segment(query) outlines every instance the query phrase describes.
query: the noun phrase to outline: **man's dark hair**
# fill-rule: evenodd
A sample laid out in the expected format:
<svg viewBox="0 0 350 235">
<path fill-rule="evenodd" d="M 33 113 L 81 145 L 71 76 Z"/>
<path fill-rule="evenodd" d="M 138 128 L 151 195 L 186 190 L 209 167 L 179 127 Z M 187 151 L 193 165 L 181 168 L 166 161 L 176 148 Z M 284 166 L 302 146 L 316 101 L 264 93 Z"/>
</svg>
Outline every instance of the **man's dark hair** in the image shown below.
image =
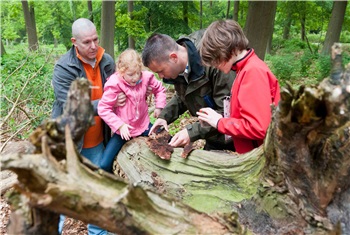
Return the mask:
<svg viewBox="0 0 350 235">
<path fill-rule="evenodd" d="M 168 61 L 169 57 L 168 57 L 170 52 L 176 50 L 177 50 L 178 47 L 176 41 L 169 36 L 165 34 L 160 34 L 156 33 L 152 35 L 147 39 L 147 40 L 142 53 L 142 61 L 144 65 L 144 66 L 148 67 L 152 62 L 157 62 L 157 63 L 161 62 Z"/>
</svg>

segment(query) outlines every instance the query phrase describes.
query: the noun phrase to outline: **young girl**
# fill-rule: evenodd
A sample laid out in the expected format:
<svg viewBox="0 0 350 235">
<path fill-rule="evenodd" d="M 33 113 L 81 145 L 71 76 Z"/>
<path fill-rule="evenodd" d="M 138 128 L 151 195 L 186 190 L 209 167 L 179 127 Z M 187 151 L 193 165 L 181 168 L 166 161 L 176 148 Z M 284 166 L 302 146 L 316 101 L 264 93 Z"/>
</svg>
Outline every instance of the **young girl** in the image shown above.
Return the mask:
<svg viewBox="0 0 350 235">
<path fill-rule="evenodd" d="M 151 125 L 148 113 L 148 106 L 146 100 L 146 92 L 148 86 L 152 88 L 152 92 L 155 96 L 155 108 L 154 115 L 158 116 L 166 104 L 166 93 L 161 81 L 157 80 L 151 72 L 141 70 L 143 66 L 140 55 L 133 49 L 128 49 L 121 53 L 117 63 L 117 72 L 111 75 L 105 85 L 103 95 L 98 105 L 98 114 L 109 126 L 114 134 L 107 145 L 100 162 L 100 167 L 105 170 L 112 173 L 112 167 L 114 159 L 124 144 L 133 137 L 141 136 L 147 136 Z M 124 106 L 115 106 L 119 93 L 124 93 L 126 96 L 126 102 Z"/>
</svg>

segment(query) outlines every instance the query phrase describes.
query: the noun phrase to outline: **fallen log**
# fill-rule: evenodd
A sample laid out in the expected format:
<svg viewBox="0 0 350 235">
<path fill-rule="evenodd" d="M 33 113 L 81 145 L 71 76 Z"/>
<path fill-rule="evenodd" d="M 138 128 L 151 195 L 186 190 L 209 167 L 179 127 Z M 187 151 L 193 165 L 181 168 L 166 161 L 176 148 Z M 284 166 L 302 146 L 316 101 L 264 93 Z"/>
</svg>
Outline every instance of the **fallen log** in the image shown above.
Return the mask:
<svg viewBox="0 0 350 235">
<path fill-rule="evenodd" d="M 113 232 L 124 234 L 177 234 L 225 234 L 230 233 L 241 234 L 249 231 L 254 234 L 331 234 L 350 233 L 350 192 L 348 179 L 350 172 L 350 64 L 344 71 L 341 65 L 340 47 L 336 45 L 331 76 L 315 87 L 301 87 L 295 91 L 290 85 L 282 89 L 279 107 L 273 107 L 273 117 L 264 145 L 246 154 L 239 155 L 234 153 L 193 150 L 187 158 L 182 158 L 182 149 L 176 147 L 169 160 L 162 160 L 148 148 L 145 137 L 137 138 L 126 143 L 117 157 L 118 164 L 125 175 L 126 180 L 102 171 L 91 165 L 87 166 L 80 157 L 73 143 L 77 140 L 68 122 L 57 122 L 64 126 L 64 137 L 58 140 L 58 144 L 65 147 L 64 151 L 52 151 L 58 148 L 46 130 L 36 145 L 37 151 L 32 154 L 12 154 L 2 155 L 1 163 L 4 168 L 16 172 L 20 183 L 15 187 L 17 194 L 17 202 L 7 197 L 18 213 L 26 204 L 30 208 L 65 214 L 70 217 L 94 224 Z M 66 160 L 58 161 L 64 152 Z M 67 112 L 68 116 L 75 114 Z M 82 112 L 90 110 L 85 108 Z"/>
</svg>

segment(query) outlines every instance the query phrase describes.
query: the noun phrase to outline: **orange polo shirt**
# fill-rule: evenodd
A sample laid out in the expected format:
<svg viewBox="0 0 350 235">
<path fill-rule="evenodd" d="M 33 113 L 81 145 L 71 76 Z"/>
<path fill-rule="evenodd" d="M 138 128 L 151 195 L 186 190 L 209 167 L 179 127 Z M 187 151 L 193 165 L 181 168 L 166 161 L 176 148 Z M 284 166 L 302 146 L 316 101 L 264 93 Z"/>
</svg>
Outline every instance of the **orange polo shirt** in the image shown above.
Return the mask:
<svg viewBox="0 0 350 235">
<path fill-rule="evenodd" d="M 102 81 L 99 64 L 101 60 L 105 50 L 101 47 L 99 47 L 94 68 L 89 64 L 85 62 L 79 54 L 78 50 L 76 50 L 77 56 L 82 62 L 87 78 L 91 82 L 93 86 L 98 88 L 91 89 L 91 101 L 103 98 L 102 97 L 103 91 Z M 94 116 L 95 124 L 89 128 L 85 134 L 83 148 L 91 148 L 96 146 L 103 141 L 103 134 L 102 121 L 99 116 Z"/>
</svg>

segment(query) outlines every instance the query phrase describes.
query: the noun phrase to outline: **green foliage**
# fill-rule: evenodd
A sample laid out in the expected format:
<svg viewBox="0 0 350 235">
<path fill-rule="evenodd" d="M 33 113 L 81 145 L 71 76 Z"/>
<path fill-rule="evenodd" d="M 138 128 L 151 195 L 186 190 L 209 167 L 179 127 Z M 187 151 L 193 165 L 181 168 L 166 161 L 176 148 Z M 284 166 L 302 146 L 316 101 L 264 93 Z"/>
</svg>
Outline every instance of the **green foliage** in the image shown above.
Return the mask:
<svg viewBox="0 0 350 235">
<path fill-rule="evenodd" d="M 1 28 L 1 38 L 6 40 L 10 43 L 14 42 L 16 39 L 20 39 L 26 36 L 25 33 L 25 26 L 22 9 L 21 2 L 16 2 L 5 1 L 1 2 L 1 12 L 0 10 L 1 18 L 1 22 L 0 20 Z"/>
<path fill-rule="evenodd" d="M 346 43 L 350 43 L 350 31 L 346 31 L 344 30 L 341 35 L 340 40 L 340 42 Z"/>
<path fill-rule="evenodd" d="M 311 85 L 316 84 L 330 75 L 332 65 L 330 55 L 321 55 L 317 53 L 311 53 L 307 46 L 300 43 L 292 44 L 293 40 L 291 40 L 283 44 L 283 47 L 275 51 L 274 55 L 266 55 L 265 62 L 267 63 L 271 70 L 279 80 L 281 86 L 285 86 L 287 81 L 296 87 L 303 85 Z M 350 45 L 343 44 L 343 52 L 342 57 L 344 66 L 350 62 Z M 313 45 L 313 51 L 316 51 L 316 45 Z"/>
<path fill-rule="evenodd" d="M 318 77 L 318 81 L 322 80 L 324 78 L 329 76 L 330 74 L 332 65 L 330 55 L 320 55 L 317 61 L 317 63 L 316 65 L 319 72 Z M 350 63 L 350 51 L 345 49 L 347 47 L 343 48 L 342 59 L 343 66 L 345 66 Z"/>
<path fill-rule="evenodd" d="M 21 130 L 15 137 L 20 139 L 27 138 L 32 129 L 41 123 L 45 119 L 49 117 L 53 102 L 53 92 L 51 85 L 52 74 L 54 63 L 54 58 L 63 52 L 66 48 L 55 49 L 42 46 L 40 50 L 36 52 L 29 52 L 24 44 L 13 48 L 6 54 L 1 57 L 1 94 L 0 98 L 1 106 L 0 113 L 2 118 L 1 122 L 3 126 L 2 131 L 2 135 L 5 133 L 16 133 L 16 131 Z"/>
<path fill-rule="evenodd" d="M 317 60 L 317 55 L 312 53 L 308 50 L 305 50 L 300 59 L 300 75 L 303 77 L 308 77 L 309 75 L 310 69 L 313 64 L 315 60 L 316 58 Z"/>
<path fill-rule="evenodd" d="M 147 16 L 148 9 L 141 5 L 136 5 L 131 18 L 131 15 L 127 12 L 127 8 L 126 3 L 128 2 L 119 2 L 116 8 L 116 32 L 120 47 L 117 51 L 122 51 L 128 48 L 128 36 L 132 36 L 135 39 L 136 43 L 135 49 L 140 51 L 143 46 L 144 41 L 151 35 L 145 31 L 144 20 Z"/>
<path fill-rule="evenodd" d="M 286 81 L 292 82 L 293 78 L 293 73 L 295 70 L 296 66 L 296 62 L 293 55 L 292 54 L 288 54 L 286 55 L 267 56 L 266 60 L 269 65 L 270 63 L 270 68 L 274 75 L 279 79 L 281 86 L 284 86 Z"/>
<path fill-rule="evenodd" d="M 167 34 L 175 38 L 183 34 L 187 34 L 191 32 L 189 26 L 184 22 L 183 13 L 184 2 L 180 1 L 142 1 L 140 4 L 148 9 L 148 13 L 144 19 L 145 30 L 150 33 L 159 32 Z M 189 14 L 194 14 L 198 12 L 189 12 Z M 196 9 L 190 7 L 188 9 Z M 190 5 L 194 3 L 190 2 Z"/>
<path fill-rule="evenodd" d="M 190 118 L 191 116 L 187 110 L 186 112 L 182 114 L 179 118 L 169 125 L 169 131 L 170 135 L 174 135 L 178 132 L 183 129 L 182 120 L 185 120 Z"/>
<path fill-rule="evenodd" d="M 317 67 L 320 73 L 319 76 L 320 79 L 324 78 L 329 76 L 331 68 L 331 60 L 330 55 L 320 55 L 318 60 L 317 63 Z"/>
<path fill-rule="evenodd" d="M 302 50 L 306 48 L 307 46 L 306 42 L 300 40 L 295 38 L 296 39 L 285 40 L 283 44 L 282 45 L 281 50 L 282 48 L 281 52 L 285 53 L 289 53 Z"/>
</svg>

